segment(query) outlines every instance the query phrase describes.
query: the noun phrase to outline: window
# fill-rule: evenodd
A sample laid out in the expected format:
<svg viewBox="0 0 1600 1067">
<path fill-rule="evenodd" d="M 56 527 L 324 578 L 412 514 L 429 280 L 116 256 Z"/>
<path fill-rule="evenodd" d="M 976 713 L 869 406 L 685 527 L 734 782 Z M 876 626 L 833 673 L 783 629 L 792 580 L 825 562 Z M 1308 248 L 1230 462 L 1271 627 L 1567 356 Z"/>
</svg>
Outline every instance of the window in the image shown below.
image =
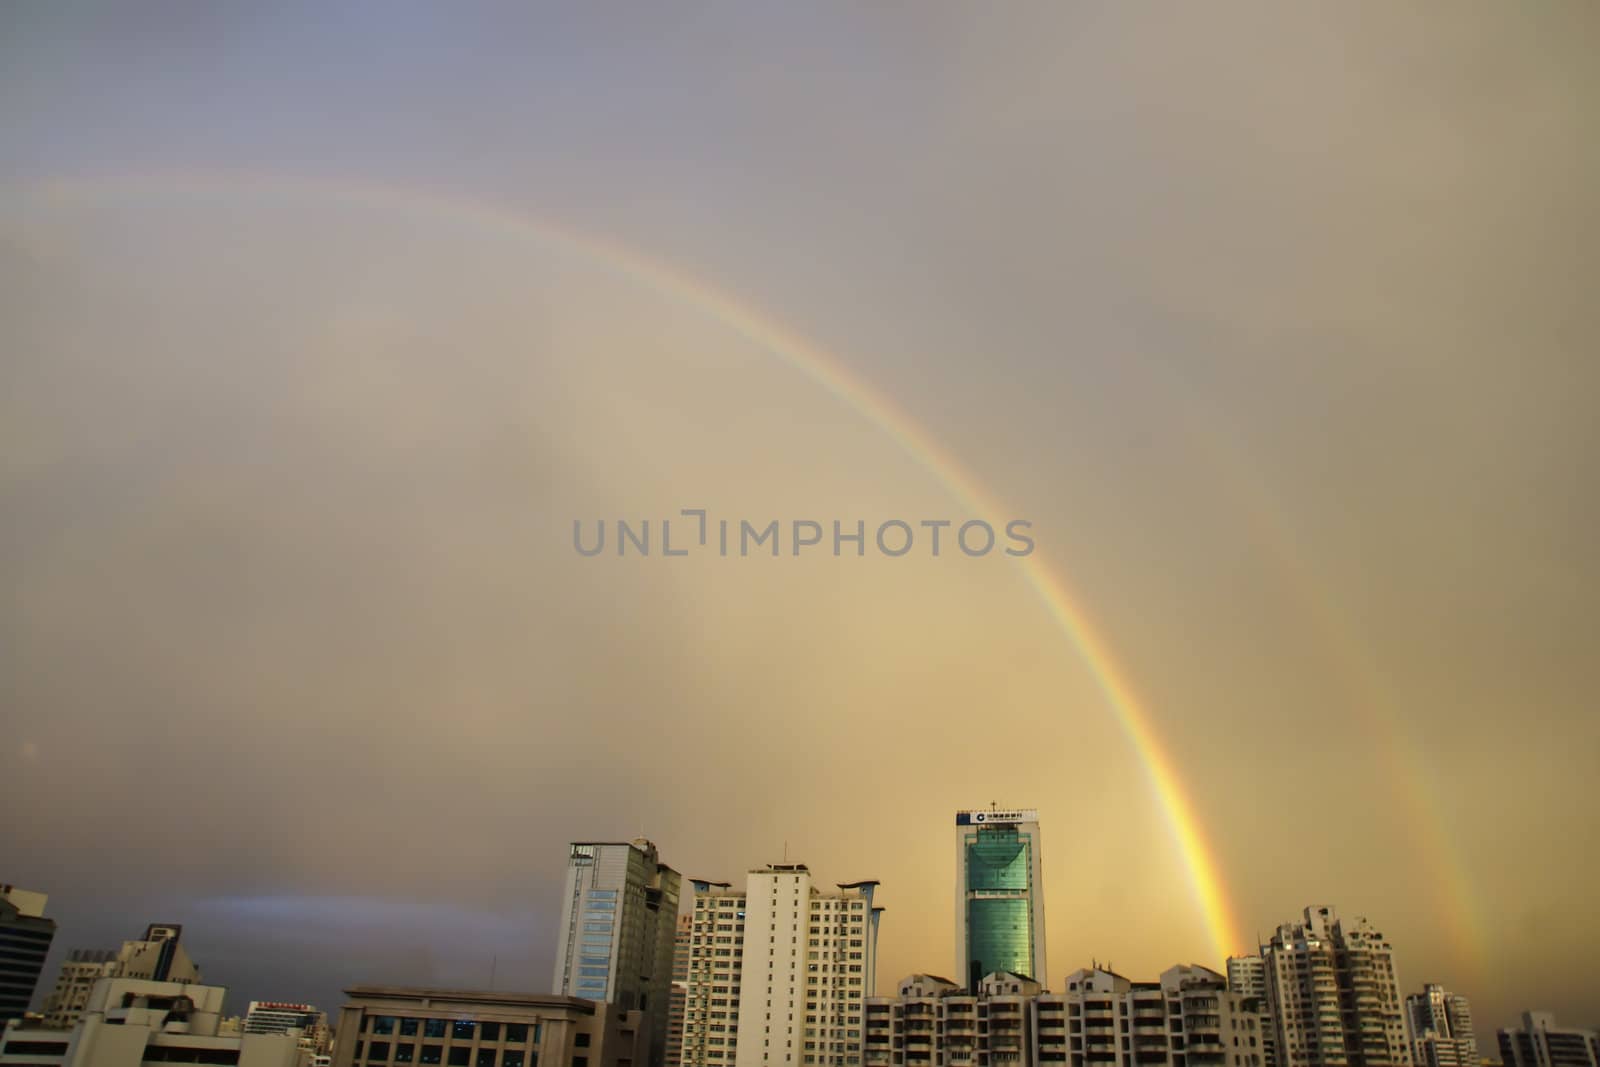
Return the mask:
<svg viewBox="0 0 1600 1067">
<path fill-rule="evenodd" d="M 454 1040 L 463 1041 L 471 1041 L 474 1035 L 476 1027 L 474 1022 L 470 1020 L 455 1020 L 452 1027 L 452 1036 Z"/>
<path fill-rule="evenodd" d="M 469 1046 L 463 1045 L 454 1045 L 449 1048 L 448 1059 L 449 1067 L 469 1067 L 471 1050 Z"/>
<path fill-rule="evenodd" d="M 426 1019 L 423 1028 L 425 1037 L 440 1038 L 446 1036 L 447 1028 L 447 1020 L 441 1019 Z M 438 1059 L 431 1062 L 437 1063 Z M 421 1062 L 429 1062 L 425 1060 Z"/>
<path fill-rule="evenodd" d="M 492 1048 L 479 1048 L 476 1059 L 476 1067 L 495 1067 L 496 1063 L 496 1050 Z"/>
<path fill-rule="evenodd" d="M 507 1023 L 505 1027 L 505 1038 L 506 1042 L 522 1043 L 528 1040 L 529 1029 L 527 1024 Z M 504 1067 L 511 1067 L 507 1063 Z"/>
<path fill-rule="evenodd" d="M 418 1020 L 414 1018 L 405 1018 L 400 1021 L 400 1034 L 403 1036 L 415 1036 L 418 1032 Z"/>
<path fill-rule="evenodd" d="M 394 1034 L 396 1020 L 395 1016 L 377 1016 L 372 1019 L 371 1033 L 381 1035 Z"/>
<path fill-rule="evenodd" d="M 387 1061 L 390 1056 L 391 1043 L 384 1041 L 374 1041 L 369 1044 L 366 1058 L 370 1061 L 378 1062 Z"/>
<path fill-rule="evenodd" d="M 423 1045 L 419 1057 L 419 1063 L 426 1065 L 437 1065 L 441 1063 L 442 1051 L 442 1045 Z"/>
<path fill-rule="evenodd" d="M 479 1027 L 481 1040 L 486 1041 L 498 1041 L 500 1037 L 501 1024 L 497 1022 L 482 1022 Z"/>
<path fill-rule="evenodd" d="M 518 1049 L 506 1049 L 502 1055 L 501 1062 L 501 1067 L 526 1067 L 523 1050 Z"/>
<path fill-rule="evenodd" d="M 589 1047 L 591 1043 L 591 1034 L 584 1032 L 580 1032 L 575 1035 L 574 1043 L 575 1047 L 584 1048 Z"/>
<path fill-rule="evenodd" d="M 414 1058 L 415 1045 L 411 1043 L 404 1043 L 396 1046 L 395 1053 L 395 1063 L 412 1063 Z"/>
</svg>

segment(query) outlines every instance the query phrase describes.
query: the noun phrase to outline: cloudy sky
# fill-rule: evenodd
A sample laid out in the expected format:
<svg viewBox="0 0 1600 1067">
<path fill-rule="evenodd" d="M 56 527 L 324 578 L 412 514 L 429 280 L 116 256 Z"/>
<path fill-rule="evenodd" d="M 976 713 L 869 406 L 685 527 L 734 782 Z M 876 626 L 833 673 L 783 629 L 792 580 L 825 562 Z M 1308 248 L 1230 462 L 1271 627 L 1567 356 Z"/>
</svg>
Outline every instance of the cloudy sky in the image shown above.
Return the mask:
<svg viewBox="0 0 1600 1067">
<path fill-rule="evenodd" d="M 49 893 L 64 949 L 114 945 L 152 921 L 181 922 L 207 977 L 246 997 L 338 999 L 342 983 L 370 980 L 547 988 L 564 842 L 649 835 L 686 875 L 727 879 L 788 853 L 827 880 L 881 879 L 883 978 L 952 968 L 953 810 L 995 801 L 1041 809 L 1053 981 L 1094 957 L 1144 978 L 1179 960 L 1213 964 L 1314 902 L 1371 918 L 1395 943 L 1404 987 L 1438 980 L 1468 994 L 1488 1029 L 1532 1006 L 1597 1023 L 1598 623 L 1597 223 L 1596 8 L 1578 1 L 1529 7 L 941 5 L 479 7 L 9 4 L 0 22 L 0 879 Z M 692 506 L 737 521 L 1031 520 L 1035 556 L 847 555 L 580 557 L 573 520 L 660 520 Z M 1242 942 L 1224 947 L 1153 773 L 1086 643 L 1112 655 L 1171 766 Z M 1075 639 L 1037 592 L 1058 581 L 1092 639 Z"/>
</svg>

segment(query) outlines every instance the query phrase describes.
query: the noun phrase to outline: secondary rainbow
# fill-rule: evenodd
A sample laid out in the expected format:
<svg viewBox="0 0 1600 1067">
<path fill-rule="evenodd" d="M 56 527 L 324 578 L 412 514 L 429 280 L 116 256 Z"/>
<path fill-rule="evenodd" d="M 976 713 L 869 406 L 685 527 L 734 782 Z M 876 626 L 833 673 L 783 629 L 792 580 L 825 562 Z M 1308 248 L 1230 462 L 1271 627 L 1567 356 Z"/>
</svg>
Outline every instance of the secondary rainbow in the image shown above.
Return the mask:
<svg viewBox="0 0 1600 1067">
<path fill-rule="evenodd" d="M 57 179 L 41 183 L 46 195 L 120 191 L 237 193 L 251 190 L 310 193 L 368 203 L 378 201 L 419 211 L 446 212 L 498 228 L 509 229 L 575 252 L 669 296 L 689 302 L 757 346 L 788 363 L 882 429 L 976 516 L 1003 523 L 1006 513 L 967 470 L 908 415 L 831 353 L 723 290 L 621 242 L 507 208 L 450 196 L 386 186 L 284 175 L 179 173 Z M 1178 769 L 1128 676 L 1097 632 L 1065 578 L 1036 552 L 1022 560 L 1029 586 L 1078 652 L 1143 765 L 1185 867 L 1216 959 L 1253 947 L 1244 940 L 1212 849 Z"/>
</svg>

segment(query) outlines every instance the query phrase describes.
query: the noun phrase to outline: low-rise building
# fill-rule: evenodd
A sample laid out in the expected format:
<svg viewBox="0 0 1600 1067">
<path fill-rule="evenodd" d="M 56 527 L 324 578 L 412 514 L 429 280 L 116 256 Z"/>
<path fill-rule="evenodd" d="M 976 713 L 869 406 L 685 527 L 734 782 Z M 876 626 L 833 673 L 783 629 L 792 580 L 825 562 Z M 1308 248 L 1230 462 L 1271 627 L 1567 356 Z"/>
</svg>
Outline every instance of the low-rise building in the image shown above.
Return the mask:
<svg viewBox="0 0 1600 1067">
<path fill-rule="evenodd" d="M 149 924 L 142 938 L 125 941 L 120 950 L 74 950 L 63 963 L 52 993 L 46 998 L 43 1015 L 46 1025 L 61 1029 L 72 1029 L 88 1002 L 93 987 L 101 978 L 118 977 L 185 984 L 200 982 L 200 971 L 181 943 L 182 926 L 175 924 Z"/>
<path fill-rule="evenodd" d="M 223 1033 L 221 1028 L 224 987 L 113 977 L 98 979 L 76 1024 L 69 1030 L 10 1023 L 0 1041 L 0 1067 L 150 1067 L 173 1064 L 203 1065 L 207 1067 L 309 1067 L 309 1054 L 299 1047 L 299 1033 L 267 1034 Z"/>
<path fill-rule="evenodd" d="M 1046 993 L 1030 978 L 1000 971 L 983 978 L 974 997 L 946 978 L 916 974 L 901 982 L 896 997 L 867 1000 L 863 1067 L 1262 1067 L 1268 1067 L 1263 1039 L 1268 1024 L 1257 999 L 1231 992 L 1223 975 L 1199 966 L 1172 967 L 1155 982 L 1133 982 L 1104 968 L 1081 969 L 1067 976 L 1063 992 Z"/>
<path fill-rule="evenodd" d="M 601 1001 L 550 994 L 524 994 L 381 986 L 350 987 L 336 1026 L 332 1067 L 630 1067 L 646 1067 L 649 1047 L 648 1019 L 640 1010 L 625 1011 Z"/>
<path fill-rule="evenodd" d="M 1522 1027 L 1498 1030 L 1497 1034 L 1503 1067 L 1600 1067 L 1600 1033 L 1594 1030 L 1558 1027 L 1553 1014 L 1546 1012 L 1525 1012 L 1522 1017 Z"/>
</svg>

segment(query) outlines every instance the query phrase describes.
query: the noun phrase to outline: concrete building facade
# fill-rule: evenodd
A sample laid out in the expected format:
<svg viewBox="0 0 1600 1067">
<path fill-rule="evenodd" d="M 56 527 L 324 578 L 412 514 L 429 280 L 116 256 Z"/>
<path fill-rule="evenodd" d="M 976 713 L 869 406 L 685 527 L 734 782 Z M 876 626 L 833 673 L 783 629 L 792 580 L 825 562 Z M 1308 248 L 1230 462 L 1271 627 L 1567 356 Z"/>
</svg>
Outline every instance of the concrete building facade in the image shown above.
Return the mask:
<svg viewBox="0 0 1600 1067">
<path fill-rule="evenodd" d="M 558 994 L 613 1003 L 624 1011 L 642 1011 L 649 1020 L 649 1067 L 663 1067 L 668 1029 L 670 991 L 680 893 L 680 874 L 660 861 L 655 844 L 639 838 L 629 843 L 573 843 L 569 849 L 553 987 Z"/>
<path fill-rule="evenodd" d="M 116 976 L 117 953 L 111 950 L 94 950 L 74 949 L 62 964 L 54 988 L 44 1001 L 43 1012 L 45 1025 L 59 1029 L 69 1029 L 74 1026 L 88 1002 L 94 983 L 101 978 Z"/>
<path fill-rule="evenodd" d="M 641 1012 L 590 999 L 553 995 L 511 994 L 384 986 L 359 986 L 349 989 L 335 1029 L 333 1067 L 629 1067 L 643 1067 L 648 1052 L 647 1021 Z"/>
<path fill-rule="evenodd" d="M 1412 1051 L 1390 943 L 1363 917 L 1350 922 L 1340 919 L 1331 906 L 1304 908 L 1302 922 L 1281 924 L 1263 950 L 1268 996 L 1276 1031 L 1276 1052 L 1278 1067 L 1411 1067 Z"/>
<path fill-rule="evenodd" d="M 1032 809 L 967 810 L 956 812 L 956 972 L 952 977 L 971 993 L 985 975 L 1000 971 L 1024 975 L 1048 986 L 1041 847 L 1038 812 Z"/>
<path fill-rule="evenodd" d="M 21 889 L 9 884 L 0 884 L 0 1026 L 27 1013 L 56 932 L 56 922 L 43 914 L 49 898 L 43 893 Z"/>
<path fill-rule="evenodd" d="M 185 984 L 200 982 L 200 971 L 181 943 L 182 926 L 175 924 L 149 924 L 142 938 L 125 941 L 119 951 L 101 950 L 74 950 L 63 963 L 53 990 L 45 1000 L 43 1012 L 46 1025 L 70 1030 L 86 1006 L 95 982 L 105 977 L 120 977 Z"/>
<path fill-rule="evenodd" d="M 1546 1012 L 1524 1012 L 1521 1027 L 1497 1030 L 1497 1039 L 1503 1067 L 1600 1067 L 1600 1033 L 1594 1030 L 1557 1027 L 1554 1015 Z"/>
<path fill-rule="evenodd" d="M 0 1067 L 155 1067 L 159 1065 L 188 1064 L 206 1067 L 310 1067 L 310 1054 L 300 1047 L 297 1033 L 271 1034 L 226 1033 L 222 1026 L 224 987 L 121 977 L 98 979 L 74 1028 L 67 1030 L 9 1024 L 0 1043 Z"/>
</svg>

